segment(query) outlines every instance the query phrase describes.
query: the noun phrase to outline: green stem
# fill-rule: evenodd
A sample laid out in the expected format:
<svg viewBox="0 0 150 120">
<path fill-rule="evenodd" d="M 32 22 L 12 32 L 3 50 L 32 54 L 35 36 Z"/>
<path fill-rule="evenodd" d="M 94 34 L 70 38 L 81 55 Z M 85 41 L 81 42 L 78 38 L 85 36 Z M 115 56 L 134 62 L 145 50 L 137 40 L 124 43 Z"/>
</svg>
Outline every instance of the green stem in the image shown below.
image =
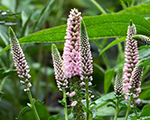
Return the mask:
<svg viewBox="0 0 150 120">
<path fill-rule="evenodd" d="M 30 90 L 29 89 L 28 95 L 30 102 L 32 106 L 32 108 L 34 112 L 36 119 L 36 120 L 40 120 L 40 119 L 35 106 L 33 100 L 32 95 Z M 29 88 L 28 85 L 26 85 L 27 89 Z"/>
<path fill-rule="evenodd" d="M 86 120 L 89 120 L 89 99 L 88 86 L 88 80 L 85 80 L 86 93 Z"/>
<path fill-rule="evenodd" d="M 137 120 L 138 119 L 138 115 L 136 110 L 134 110 Z M 135 102 L 133 99 L 133 103 L 136 108 Z"/>
<path fill-rule="evenodd" d="M 65 105 L 64 112 L 65 110 L 65 120 L 69 120 L 68 119 L 67 107 L 66 96 L 66 92 L 64 88 L 63 91 L 63 98 Z"/>
<path fill-rule="evenodd" d="M 131 107 L 131 102 L 133 97 L 131 96 L 130 95 L 130 100 L 128 106 L 127 105 L 127 110 L 125 118 L 125 120 L 127 120 L 129 113 L 131 109 L 130 105 Z"/>
<path fill-rule="evenodd" d="M 117 120 L 117 118 L 119 111 L 118 103 L 118 99 L 117 98 L 116 109 L 114 120 Z"/>
<path fill-rule="evenodd" d="M 91 0 L 91 1 L 103 14 L 107 14 L 104 9 L 99 5 L 101 4 L 98 4 L 95 0 Z"/>
</svg>

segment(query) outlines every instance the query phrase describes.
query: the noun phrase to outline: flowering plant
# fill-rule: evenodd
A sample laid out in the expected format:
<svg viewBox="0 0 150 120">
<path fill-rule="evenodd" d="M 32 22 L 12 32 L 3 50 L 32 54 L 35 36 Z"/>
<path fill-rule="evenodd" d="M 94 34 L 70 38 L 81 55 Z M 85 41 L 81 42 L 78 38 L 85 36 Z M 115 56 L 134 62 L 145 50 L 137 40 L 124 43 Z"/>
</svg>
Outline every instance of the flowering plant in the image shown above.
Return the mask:
<svg viewBox="0 0 150 120">
<path fill-rule="evenodd" d="M 149 74 L 150 38 L 150 25 L 149 23 L 150 3 L 144 0 L 138 1 L 134 0 L 128 1 L 121 0 L 118 2 L 105 2 L 93 0 L 88 1 L 74 0 L 69 1 L 61 0 L 45 0 L 41 1 L 37 0 L 16 1 L 16 2 L 2 0 L 0 14 L 0 101 L 0 119 L 5 120 L 11 120 L 15 119 L 24 120 L 103 120 L 111 119 L 118 120 L 146 120 L 150 118 L 149 110 L 150 106 Z M 114 7 L 109 7 L 110 4 Z"/>
</svg>

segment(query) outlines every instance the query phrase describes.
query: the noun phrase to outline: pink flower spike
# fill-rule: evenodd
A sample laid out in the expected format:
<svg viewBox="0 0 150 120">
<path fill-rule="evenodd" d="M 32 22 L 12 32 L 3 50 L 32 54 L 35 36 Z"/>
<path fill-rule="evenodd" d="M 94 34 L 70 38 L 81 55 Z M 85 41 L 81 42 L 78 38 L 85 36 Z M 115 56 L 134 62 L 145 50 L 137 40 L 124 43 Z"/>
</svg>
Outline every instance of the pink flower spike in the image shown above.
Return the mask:
<svg viewBox="0 0 150 120">
<path fill-rule="evenodd" d="M 70 78 L 77 75 L 81 76 L 81 74 L 80 69 L 76 69 L 80 66 L 81 62 L 80 58 L 79 57 L 79 49 L 76 48 L 79 48 L 79 41 L 80 29 L 81 13 L 76 9 L 72 9 L 70 12 L 69 19 L 68 17 L 67 24 L 68 26 L 66 32 L 67 36 L 65 36 L 66 41 L 65 43 L 63 55 L 63 68 L 62 68 L 65 74 L 65 78 Z"/>
<path fill-rule="evenodd" d="M 138 54 L 137 41 L 133 39 L 132 40 L 132 35 L 135 35 L 136 33 L 136 29 L 135 25 L 131 22 L 129 26 L 128 27 L 127 36 L 125 50 L 125 59 L 126 63 L 124 65 L 123 72 L 124 70 L 123 83 L 123 91 L 125 94 L 126 98 L 128 98 L 127 96 L 131 95 L 130 94 L 131 89 L 135 88 L 134 87 L 132 84 L 131 80 L 132 74 L 133 71 L 135 67 L 138 62 L 139 59 Z"/>
</svg>

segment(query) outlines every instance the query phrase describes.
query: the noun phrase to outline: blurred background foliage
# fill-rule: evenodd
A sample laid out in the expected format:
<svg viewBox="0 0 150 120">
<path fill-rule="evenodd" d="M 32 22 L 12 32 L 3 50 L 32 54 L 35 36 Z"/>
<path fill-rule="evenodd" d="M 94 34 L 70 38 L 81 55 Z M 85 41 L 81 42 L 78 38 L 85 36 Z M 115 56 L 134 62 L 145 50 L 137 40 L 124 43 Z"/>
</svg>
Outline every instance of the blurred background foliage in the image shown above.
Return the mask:
<svg viewBox="0 0 150 120">
<path fill-rule="evenodd" d="M 82 13 L 82 17 L 87 16 L 94 16 L 103 14 L 90 0 L 0 0 L 0 51 L 8 45 L 9 45 L 8 28 L 10 26 L 13 28 L 18 38 L 18 39 L 40 30 L 66 24 L 70 9 L 76 8 Z M 31 81 L 33 85 L 32 91 L 34 98 L 44 103 L 43 104 L 37 103 L 36 106 L 40 114 L 41 120 L 46 120 L 51 115 L 59 113 L 61 114 L 63 109 L 62 105 L 57 102 L 62 99 L 62 93 L 58 89 L 54 77 L 54 72 L 52 63 L 51 52 L 51 43 L 31 43 L 29 44 L 21 44 L 21 45 L 26 56 L 27 61 L 30 67 Z M 0 57 L 0 81 L 1 83 L 0 90 L 4 92 L 3 96 L 0 102 L 0 120 L 14 120 L 18 115 L 20 111 L 29 101 L 27 97 L 26 93 L 23 92 L 24 87 L 19 83 L 19 79 L 13 65 L 12 55 L 10 54 L 10 50 L 3 53 Z M 107 93 L 104 89 L 104 83 L 105 71 L 109 70 L 106 75 L 110 73 L 113 74 L 111 78 L 109 92 L 113 91 L 114 79 L 114 69 L 112 72 L 111 68 L 113 68 L 124 60 L 123 50 L 124 52 L 124 43 L 118 45 L 107 50 L 103 55 L 99 56 L 99 54 L 104 47 L 115 39 L 109 38 L 111 39 L 96 40 L 90 41 L 91 45 L 92 54 L 94 59 L 93 85 L 97 85 L 92 89 L 94 94 L 98 97 L 103 96 L 104 92 Z M 148 0 L 96 0 L 99 5 L 103 8 L 106 13 L 115 13 L 119 11 L 135 5 L 139 5 L 143 3 L 148 2 Z M 34 120 L 34 116 L 32 111 L 24 113 L 20 120 Z M 146 86 L 145 90 L 141 95 L 143 99 L 148 99 L 150 95 L 146 95 L 149 87 Z M 57 46 L 62 55 L 64 43 L 60 41 Z M 150 66 L 148 66 L 144 73 L 145 73 L 144 79 L 149 79 L 147 74 Z"/>
</svg>

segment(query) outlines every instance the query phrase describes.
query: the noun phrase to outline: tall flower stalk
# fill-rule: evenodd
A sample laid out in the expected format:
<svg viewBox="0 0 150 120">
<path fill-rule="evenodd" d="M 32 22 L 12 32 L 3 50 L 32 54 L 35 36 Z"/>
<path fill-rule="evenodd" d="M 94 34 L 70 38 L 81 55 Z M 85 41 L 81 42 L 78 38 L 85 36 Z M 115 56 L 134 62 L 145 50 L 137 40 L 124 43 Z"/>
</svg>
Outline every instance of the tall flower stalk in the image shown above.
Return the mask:
<svg viewBox="0 0 150 120">
<path fill-rule="evenodd" d="M 35 116 L 37 120 L 41 120 L 40 119 L 35 106 L 33 100 L 32 95 L 30 89 L 32 86 L 32 85 L 29 80 L 31 77 L 29 73 L 30 69 L 29 71 L 29 66 L 28 66 L 26 61 L 25 56 L 17 39 L 13 30 L 11 29 L 13 28 L 9 28 L 9 34 L 10 38 L 11 50 L 12 56 L 13 54 L 14 66 L 16 67 L 18 75 L 19 78 L 21 79 L 20 82 L 21 83 L 27 87 L 23 90 L 26 92 L 27 92 L 28 96 L 32 106 L 30 107 L 33 109 Z"/>
<path fill-rule="evenodd" d="M 62 60 L 59 52 L 55 44 L 52 44 L 52 53 L 53 63 L 55 75 L 55 80 L 56 78 L 57 85 L 60 91 L 63 91 L 63 101 L 65 105 L 64 104 L 65 109 L 64 107 L 65 115 L 65 120 L 68 120 L 67 108 L 66 95 L 66 88 L 68 88 L 68 81 L 65 79 L 64 74 L 62 67 Z"/>
<path fill-rule="evenodd" d="M 91 82 L 93 79 L 91 75 L 93 72 L 93 67 L 92 62 L 93 62 L 91 53 L 90 49 L 89 38 L 88 38 L 84 22 L 81 19 L 80 34 L 80 43 L 79 41 L 80 45 L 79 44 L 80 51 L 81 67 L 81 81 L 82 81 L 80 85 L 83 87 L 85 87 L 85 91 L 86 95 L 85 93 L 86 103 L 86 120 L 89 120 L 89 103 L 90 97 L 93 95 L 89 94 L 89 86 L 93 85 L 92 84 Z"/>
<path fill-rule="evenodd" d="M 79 11 L 76 9 L 71 9 L 69 17 L 67 20 L 67 26 L 68 26 L 66 30 L 66 34 L 67 34 L 65 37 L 66 40 L 64 48 L 63 57 L 63 70 L 65 74 L 65 78 L 68 79 L 69 85 L 69 90 L 67 93 L 67 94 L 71 99 L 71 105 L 73 108 L 74 119 L 77 120 L 83 120 L 84 118 L 83 112 L 84 114 L 84 112 L 82 108 L 83 106 L 82 101 L 81 103 L 82 97 L 81 95 L 82 89 L 80 86 L 81 80 L 80 81 L 81 73 L 81 64 L 79 46 L 80 27 L 80 22 L 82 18 L 81 16 L 81 12 L 77 12 Z"/>
<path fill-rule="evenodd" d="M 130 82 L 129 84 L 131 76 L 131 75 L 134 68 L 138 62 L 139 58 L 137 45 L 137 41 L 133 39 L 132 40 L 132 35 L 136 34 L 136 30 L 135 25 L 131 22 L 133 21 L 130 21 L 130 25 L 128 26 L 127 37 L 126 41 L 125 54 L 125 59 L 126 63 L 124 65 L 123 72 L 124 70 L 123 83 L 123 91 L 125 94 L 125 100 L 129 100 L 130 96 L 129 98 L 130 89 L 129 91 Z"/>
<path fill-rule="evenodd" d="M 129 103 L 127 107 L 128 107 L 126 115 L 125 120 L 127 120 L 129 112 L 131 109 L 131 107 L 135 106 L 135 103 L 140 104 L 141 100 L 139 99 L 136 100 L 136 102 L 134 102 L 134 99 L 138 97 L 140 92 L 141 92 L 141 88 L 140 87 L 141 83 L 141 79 L 143 71 L 144 66 L 136 66 L 133 71 L 130 79 L 130 83 L 129 81 L 130 85 L 129 87 L 130 93 L 129 92 L 130 96 L 130 100 Z M 145 59 L 142 59 L 142 60 L 137 63 L 139 64 L 145 61 Z M 135 113 L 138 118 L 136 111 L 135 112 Z M 133 100 L 133 104 L 132 106 L 132 102 Z"/>
<path fill-rule="evenodd" d="M 114 120 L 117 120 L 117 117 L 119 113 L 119 109 L 118 102 L 120 98 L 122 95 L 123 91 L 122 90 L 123 86 L 122 81 L 122 73 L 123 75 L 122 69 L 122 65 L 120 65 L 119 69 L 115 78 L 115 83 L 114 87 L 115 95 L 117 99 L 116 106 L 116 110 Z"/>
<path fill-rule="evenodd" d="M 137 98 L 138 97 L 140 92 L 141 92 L 140 86 L 141 84 L 140 82 L 142 74 L 143 68 L 142 66 L 138 67 L 136 66 L 139 62 L 138 50 L 137 45 L 137 41 L 133 39 L 132 40 L 132 36 L 136 34 L 136 29 L 134 24 L 130 20 L 130 25 L 128 27 L 127 37 L 126 41 L 125 54 L 125 59 L 126 63 L 124 65 L 123 72 L 124 70 L 123 83 L 123 91 L 125 94 L 125 99 L 126 101 L 129 100 L 129 104 L 127 106 L 127 110 L 125 120 L 127 120 L 129 112 L 134 105 L 133 106 L 132 103 L 135 104 L 135 98 Z M 139 103 L 141 103 L 140 102 L 139 98 L 136 102 Z M 137 115 L 136 111 L 135 112 Z"/>
</svg>

